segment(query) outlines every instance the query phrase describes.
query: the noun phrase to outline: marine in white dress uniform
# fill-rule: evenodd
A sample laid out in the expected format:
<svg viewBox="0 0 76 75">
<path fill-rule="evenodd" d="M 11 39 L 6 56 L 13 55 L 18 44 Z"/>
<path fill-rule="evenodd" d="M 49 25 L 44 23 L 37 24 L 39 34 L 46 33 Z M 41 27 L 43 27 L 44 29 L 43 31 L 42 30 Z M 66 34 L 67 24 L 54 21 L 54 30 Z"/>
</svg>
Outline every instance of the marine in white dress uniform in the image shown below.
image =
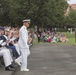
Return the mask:
<svg viewBox="0 0 76 75">
<path fill-rule="evenodd" d="M 12 67 L 11 65 L 13 61 L 10 53 L 9 49 L 8 49 L 5 47 L 6 43 L 4 40 L 5 40 L 3 35 L 4 31 L 4 29 L 0 27 L 0 58 L 2 56 L 4 60 L 5 68 L 6 71 L 13 71 L 14 69 L 13 65 Z"/>
<path fill-rule="evenodd" d="M 27 58 L 29 55 L 30 54 L 28 42 L 28 36 L 27 27 L 29 27 L 29 24 L 30 20 L 29 19 L 27 20 L 23 20 L 23 25 L 20 29 L 19 34 L 19 39 L 18 43 L 21 54 L 21 56 L 14 61 L 20 65 L 20 61 L 21 63 L 21 71 L 29 71 L 29 69 L 27 69 Z"/>
</svg>

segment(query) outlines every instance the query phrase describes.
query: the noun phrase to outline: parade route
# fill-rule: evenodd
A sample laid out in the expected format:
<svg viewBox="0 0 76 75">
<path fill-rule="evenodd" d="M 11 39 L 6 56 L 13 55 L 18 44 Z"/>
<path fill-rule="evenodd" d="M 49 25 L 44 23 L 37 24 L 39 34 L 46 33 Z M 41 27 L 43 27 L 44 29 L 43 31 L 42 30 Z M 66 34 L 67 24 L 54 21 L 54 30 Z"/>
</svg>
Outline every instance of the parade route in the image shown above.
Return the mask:
<svg viewBox="0 0 76 75">
<path fill-rule="evenodd" d="M 17 69 L 13 72 L 10 74 L 8 74 L 8 72 L 6 73 L 5 71 L 3 72 L 7 74 L 6 75 L 76 75 L 76 46 L 63 44 L 64 45 L 58 44 L 39 44 L 32 46 L 33 47 L 29 50 L 31 50 L 31 54 L 28 59 L 28 68 L 31 70 L 28 72 L 22 72 L 18 71 L 20 70 L 18 66 Z M 0 75 L 5 75 L 5 74 L 1 74 L 1 73 L 0 71 Z"/>
<path fill-rule="evenodd" d="M 0 0 L 0 75 L 76 75 L 76 0 Z"/>
</svg>

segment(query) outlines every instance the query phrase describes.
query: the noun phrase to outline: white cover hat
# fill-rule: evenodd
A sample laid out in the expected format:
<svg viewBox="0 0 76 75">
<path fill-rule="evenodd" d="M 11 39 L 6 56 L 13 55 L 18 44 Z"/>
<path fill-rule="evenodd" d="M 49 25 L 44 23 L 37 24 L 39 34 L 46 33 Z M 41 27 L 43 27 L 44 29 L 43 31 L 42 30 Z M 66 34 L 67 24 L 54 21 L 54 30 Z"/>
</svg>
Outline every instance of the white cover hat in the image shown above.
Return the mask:
<svg viewBox="0 0 76 75">
<path fill-rule="evenodd" d="M 30 22 L 30 19 L 26 19 L 21 22 Z"/>
</svg>

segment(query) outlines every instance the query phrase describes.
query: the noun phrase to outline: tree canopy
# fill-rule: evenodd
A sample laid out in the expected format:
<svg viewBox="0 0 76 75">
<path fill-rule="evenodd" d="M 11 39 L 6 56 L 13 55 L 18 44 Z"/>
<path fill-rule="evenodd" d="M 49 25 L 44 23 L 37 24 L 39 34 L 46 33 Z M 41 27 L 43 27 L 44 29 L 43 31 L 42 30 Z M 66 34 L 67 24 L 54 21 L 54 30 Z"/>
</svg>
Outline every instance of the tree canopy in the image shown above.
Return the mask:
<svg viewBox="0 0 76 75">
<path fill-rule="evenodd" d="M 69 13 L 69 15 L 65 17 L 65 25 L 70 28 L 71 26 L 72 28 L 76 27 L 76 11 L 75 10 L 71 10 Z"/>
<path fill-rule="evenodd" d="M 23 19 L 27 19 L 29 18 L 31 19 L 31 23 L 34 27 L 34 25 L 41 26 L 46 26 L 50 25 L 48 26 L 58 27 L 62 27 L 64 23 L 64 13 L 66 12 L 64 12 L 67 8 L 68 5 L 66 1 L 64 0 L 0 0 L 0 12 L 1 10 L 0 15 L 0 24 L 3 25 L 8 25 L 6 24 L 11 25 L 21 25 Z"/>
</svg>

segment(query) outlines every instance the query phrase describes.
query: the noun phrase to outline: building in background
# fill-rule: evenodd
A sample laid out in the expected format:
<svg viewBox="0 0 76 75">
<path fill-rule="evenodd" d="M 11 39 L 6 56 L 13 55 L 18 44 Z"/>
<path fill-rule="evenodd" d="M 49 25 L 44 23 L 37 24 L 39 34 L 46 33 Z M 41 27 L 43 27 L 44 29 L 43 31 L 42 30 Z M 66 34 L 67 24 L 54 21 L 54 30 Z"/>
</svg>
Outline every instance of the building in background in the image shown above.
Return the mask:
<svg viewBox="0 0 76 75">
<path fill-rule="evenodd" d="M 76 10 L 76 4 L 69 4 L 69 8 L 73 10 Z"/>
<path fill-rule="evenodd" d="M 65 15 L 66 16 L 69 14 L 70 10 L 75 10 L 76 12 L 76 4 L 69 4 L 67 9 Z"/>
</svg>

